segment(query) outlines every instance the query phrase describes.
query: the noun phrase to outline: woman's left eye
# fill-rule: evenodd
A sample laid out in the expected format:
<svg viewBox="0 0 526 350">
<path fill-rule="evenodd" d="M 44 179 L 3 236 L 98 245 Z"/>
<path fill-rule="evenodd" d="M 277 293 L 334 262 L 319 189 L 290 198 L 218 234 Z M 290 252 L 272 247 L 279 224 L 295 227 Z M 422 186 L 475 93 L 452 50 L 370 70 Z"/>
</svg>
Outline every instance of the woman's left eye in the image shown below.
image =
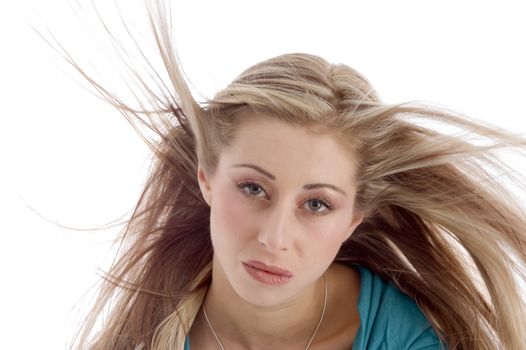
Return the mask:
<svg viewBox="0 0 526 350">
<path fill-rule="evenodd" d="M 333 210 L 333 207 L 330 202 L 327 201 L 322 199 L 316 198 L 312 198 L 305 201 L 305 204 L 312 203 L 317 203 L 317 205 L 313 207 L 314 206 L 310 206 L 308 207 L 315 208 L 313 211 L 313 215 L 324 215 Z M 316 209 L 320 208 L 321 207 L 325 207 L 326 209 L 322 211 Z"/>
<path fill-rule="evenodd" d="M 310 209 L 312 215 L 316 215 L 318 216 L 325 215 L 329 212 L 333 210 L 332 204 L 328 201 L 324 199 L 318 198 L 309 198 L 304 202 L 304 206 L 306 203 Z M 238 185 L 238 186 L 245 195 L 252 199 L 256 199 L 260 198 L 259 194 L 267 192 L 263 187 L 263 186 L 253 182 L 245 182 Z M 319 209 L 325 207 L 325 210 L 319 210 Z"/>
</svg>

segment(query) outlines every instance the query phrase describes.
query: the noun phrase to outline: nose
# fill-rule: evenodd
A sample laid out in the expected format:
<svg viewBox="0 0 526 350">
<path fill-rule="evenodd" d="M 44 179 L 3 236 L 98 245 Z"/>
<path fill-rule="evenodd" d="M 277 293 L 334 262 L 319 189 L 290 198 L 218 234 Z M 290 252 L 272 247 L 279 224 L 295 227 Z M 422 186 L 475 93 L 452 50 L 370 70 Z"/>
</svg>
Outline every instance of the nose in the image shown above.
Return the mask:
<svg viewBox="0 0 526 350">
<path fill-rule="evenodd" d="M 275 253 L 286 251 L 290 249 L 293 239 L 294 222 L 295 216 L 289 211 L 280 206 L 276 206 L 269 215 L 266 221 L 261 226 L 257 237 L 260 244 L 266 247 L 268 251 Z"/>
</svg>

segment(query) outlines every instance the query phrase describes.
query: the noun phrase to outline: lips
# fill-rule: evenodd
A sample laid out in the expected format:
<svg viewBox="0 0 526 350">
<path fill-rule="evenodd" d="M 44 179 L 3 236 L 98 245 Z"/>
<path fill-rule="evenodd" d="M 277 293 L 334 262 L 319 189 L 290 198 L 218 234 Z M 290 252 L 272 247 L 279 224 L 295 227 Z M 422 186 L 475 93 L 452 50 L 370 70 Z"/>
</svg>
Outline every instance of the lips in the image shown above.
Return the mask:
<svg viewBox="0 0 526 350">
<path fill-rule="evenodd" d="M 251 261 L 245 261 L 244 264 L 248 265 L 262 271 L 270 273 L 276 275 L 286 277 L 292 277 L 293 275 L 290 271 L 277 267 L 264 264 L 264 263 L 257 261 L 249 260 Z"/>
<path fill-rule="evenodd" d="M 276 267 L 267 265 L 261 262 L 255 261 L 246 261 L 248 262 L 243 262 L 243 266 L 246 272 L 256 281 L 263 284 L 270 286 L 280 286 L 285 284 L 289 282 L 292 278 L 292 272 Z"/>
</svg>

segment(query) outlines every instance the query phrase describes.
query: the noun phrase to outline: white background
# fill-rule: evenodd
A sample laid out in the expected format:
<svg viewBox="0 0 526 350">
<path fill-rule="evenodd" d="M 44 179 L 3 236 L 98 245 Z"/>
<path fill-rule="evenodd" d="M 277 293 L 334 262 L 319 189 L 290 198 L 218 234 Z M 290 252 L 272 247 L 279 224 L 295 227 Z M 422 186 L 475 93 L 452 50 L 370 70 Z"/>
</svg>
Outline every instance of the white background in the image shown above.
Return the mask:
<svg viewBox="0 0 526 350">
<path fill-rule="evenodd" d="M 45 35 L 46 26 L 91 75 L 100 71 L 105 85 L 124 95 L 128 92 L 117 80 L 114 56 L 102 54 L 90 24 L 96 24 L 96 17 L 84 17 L 72 0 L 26 0 L 0 4 L 0 99 L 1 103 L 0 150 L 2 169 L 0 176 L 1 283 L 0 295 L 1 349 L 63 349 L 77 314 L 88 298 L 83 296 L 97 279 L 96 267 L 109 263 L 108 242 L 120 227 L 102 231 L 76 231 L 58 227 L 90 228 L 100 226 L 129 213 L 138 197 L 149 166 L 148 149 L 121 115 L 89 93 L 83 79 L 30 29 L 29 23 Z M 526 132 L 526 114 L 524 101 L 526 74 L 526 23 L 520 1 L 362 1 L 188 1 L 173 1 L 174 25 L 177 48 L 187 75 L 198 90 L 210 97 L 244 69 L 259 61 L 282 53 L 302 51 L 317 54 L 333 62 L 346 63 L 366 76 L 386 102 L 427 100 L 516 131 Z M 132 23 L 152 46 L 141 1 L 119 1 L 126 23 Z M 112 1 L 94 1 L 108 24 L 119 24 Z M 92 14 L 89 1 L 80 1 L 86 12 Z"/>
</svg>

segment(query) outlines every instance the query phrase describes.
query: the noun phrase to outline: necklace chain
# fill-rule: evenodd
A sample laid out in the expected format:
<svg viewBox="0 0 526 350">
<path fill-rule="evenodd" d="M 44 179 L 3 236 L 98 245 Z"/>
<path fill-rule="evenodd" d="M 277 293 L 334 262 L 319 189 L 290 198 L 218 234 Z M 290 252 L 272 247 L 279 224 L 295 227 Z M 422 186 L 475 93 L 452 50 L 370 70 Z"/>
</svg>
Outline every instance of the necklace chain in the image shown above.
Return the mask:
<svg viewBox="0 0 526 350">
<path fill-rule="evenodd" d="M 322 310 L 320 319 L 313 334 L 312 335 L 305 349 L 306 350 L 308 350 L 323 320 L 326 308 L 327 300 L 327 283 L 325 277 L 325 275 L 322 275 L 323 279 L 325 288 L 324 301 L 323 308 Z M 206 320 L 213 334 L 219 345 L 222 350 L 225 350 L 211 323 L 208 318 L 205 307 L 203 302 L 202 308 L 203 306 L 203 312 Z"/>
</svg>

